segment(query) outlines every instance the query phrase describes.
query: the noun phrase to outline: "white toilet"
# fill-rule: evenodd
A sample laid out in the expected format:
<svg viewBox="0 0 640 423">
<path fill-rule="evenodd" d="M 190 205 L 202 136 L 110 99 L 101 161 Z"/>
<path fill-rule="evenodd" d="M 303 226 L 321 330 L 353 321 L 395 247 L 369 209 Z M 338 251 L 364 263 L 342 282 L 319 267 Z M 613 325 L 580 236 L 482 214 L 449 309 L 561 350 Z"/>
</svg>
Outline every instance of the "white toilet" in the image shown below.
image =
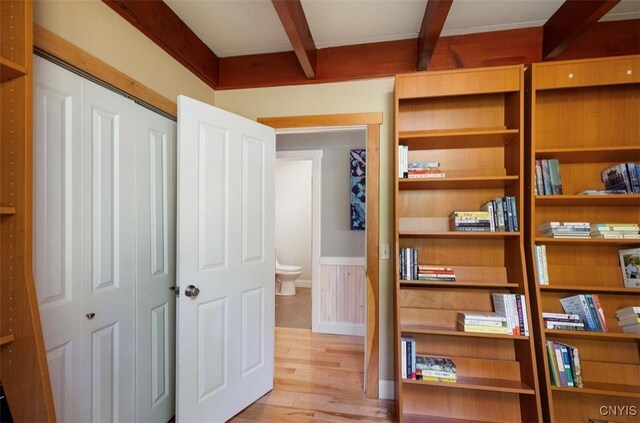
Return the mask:
<svg viewBox="0 0 640 423">
<path fill-rule="evenodd" d="M 276 271 L 275 279 L 276 287 L 275 291 L 276 295 L 288 296 L 295 295 L 296 291 L 295 286 L 295 280 L 301 275 L 302 267 L 298 266 L 284 265 L 280 264 L 276 257 L 276 266 L 275 273 Z"/>
</svg>

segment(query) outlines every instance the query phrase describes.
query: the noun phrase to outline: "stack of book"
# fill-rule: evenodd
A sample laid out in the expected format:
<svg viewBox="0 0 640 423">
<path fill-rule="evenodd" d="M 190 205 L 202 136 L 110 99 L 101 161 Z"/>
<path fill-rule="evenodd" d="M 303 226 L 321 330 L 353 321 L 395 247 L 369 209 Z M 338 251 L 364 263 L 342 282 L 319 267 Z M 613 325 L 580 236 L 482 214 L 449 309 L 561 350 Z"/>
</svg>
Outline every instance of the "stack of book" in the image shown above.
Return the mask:
<svg viewBox="0 0 640 423">
<path fill-rule="evenodd" d="M 462 311 L 458 313 L 457 326 L 460 331 L 467 332 L 482 333 L 505 334 L 510 334 L 510 330 L 507 326 L 507 320 L 505 316 L 498 313 L 491 312 Z"/>
<path fill-rule="evenodd" d="M 450 358 L 433 357 L 429 356 L 417 355 L 415 358 L 415 379 L 420 380 L 424 380 L 455 383 L 457 380 L 457 370 L 454 362 Z"/>
<path fill-rule="evenodd" d="M 556 222 L 546 222 L 539 225 L 539 230 L 542 236 L 556 238 L 590 238 L 590 222 Z"/>
<path fill-rule="evenodd" d="M 591 226 L 590 235 L 592 238 L 615 239 L 640 239 L 640 226 L 636 223 L 593 223 Z"/>
<path fill-rule="evenodd" d="M 570 345 L 552 341 L 546 341 L 547 353 L 549 363 L 550 381 L 553 386 L 564 387 L 572 387 L 583 388 L 583 381 L 580 361 L 578 349 Z"/>
<path fill-rule="evenodd" d="M 578 315 L 574 314 L 559 313 L 555 313 L 543 312 L 543 319 L 546 329 L 568 330 L 585 331 L 585 326 Z"/>
<path fill-rule="evenodd" d="M 619 325 L 624 333 L 631 333 L 640 334 L 640 306 L 631 306 L 629 307 L 622 308 L 616 311 L 616 315 Z"/>
<path fill-rule="evenodd" d="M 452 268 L 446 267 L 426 265 L 418 265 L 418 275 L 417 279 L 424 281 L 435 281 L 444 282 L 455 281 L 456 279 L 454 270 Z"/>
<path fill-rule="evenodd" d="M 451 231 L 472 231 L 470 232 L 484 231 L 488 232 L 491 231 L 491 216 L 489 212 L 485 211 L 455 211 L 451 213 L 449 220 Z"/>
<path fill-rule="evenodd" d="M 440 162 L 409 162 L 408 165 L 407 174 L 406 178 L 433 178 L 444 177 L 445 175 L 440 169 Z"/>
<path fill-rule="evenodd" d="M 527 309 L 525 296 L 520 294 L 515 294 L 493 293 L 492 296 L 494 307 L 496 313 L 505 317 L 509 331 L 509 334 L 517 336 L 529 336 L 529 330 Z"/>
<path fill-rule="evenodd" d="M 414 280 L 418 279 L 418 257 L 417 250 L 413 248 L 401 248 L 399 252 L 400 260 L 399 271 L 401 280 Z"/>
<path fill-rule="evenodd" d="M 511 196 L 506 196 L 504 197 L 498 197 L 484 204 L 480 208 L 480 210 L 488 212 L 491 218 L 490 223 L 491 231 L 503 231 L 514 232 L 519 230 L 517 210 L 515 197 Z"/>
<path fill-rule="evenodd" d="M 562 184 L 560 174 L 560 167 L 558 159 L 542 159 L 535 161 L 535 185 L 534 189 L 536 195 L 562 195 Z"/>
<path fill-rule="evenodd" d="M 535 245 L 534 247 L 536 272 L 538 277 L 538 281 L 540 285 L 549 285 L 549 280 L 547 259 L 546 252 L 546 247 L 543 243 L 542 245 Z"/>
<path fill-rule="evenodd" d="M 621 163 L 602 170 L 601 176 L 605 189 L 610 190 L 623 190 L 629 193 L 640 193 L 640 165 L 633 163 Z"/>
<path fill-rule="evenodd" d="M 578 315 L 586 330 L 594 332 L 608 332 L 608 327 L 603 310 L 597 294 L 581 294 L 560 299 L 560 302 L 565 313 Z"/>
</svg>

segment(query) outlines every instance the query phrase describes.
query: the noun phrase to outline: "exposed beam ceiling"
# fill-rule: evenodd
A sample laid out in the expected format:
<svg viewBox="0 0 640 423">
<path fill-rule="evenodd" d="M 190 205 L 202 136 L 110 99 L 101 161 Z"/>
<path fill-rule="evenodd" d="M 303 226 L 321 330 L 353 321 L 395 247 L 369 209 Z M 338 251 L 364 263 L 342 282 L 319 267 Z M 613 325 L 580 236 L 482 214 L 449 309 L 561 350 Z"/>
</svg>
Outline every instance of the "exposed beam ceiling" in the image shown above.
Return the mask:
<svg viewBox="0 0 640 423">
<path fill-rule="evenodd" d="M 302 68 L 307 78 L 312 79 L 316 78 L 316 47 L 300 0 L 272 0 L 273 5 L 280 19 Z"/>
<path fill-rule="evenodd" d="M 430 61 L 439 39 L 448 14 L 452 4 L 453 0 L 429 0 L 427 3 L 424 16 L 418 38 L 417 65 L 417 70 L 422 71 L 427 69 Z"/>
<path fill-rule="evenodd" d="M 218 84 L 218 58 L 180 18 L 161 0 L 138 1 L 134 0 L 102 0 L 111 8 L 158 45 L 212 88 L 216 88 Z"/>
<path fill-rule="evenodd" d="M 543 26 L 543 35 L 542 56 L 543 60 L 547 60 L 555 58 L 566 49 L 569 45 L 589 28 L 596 23 L 610 10 L 620 2 L 620 0 L 567 0 L 549 19 Z"/>
</svg>

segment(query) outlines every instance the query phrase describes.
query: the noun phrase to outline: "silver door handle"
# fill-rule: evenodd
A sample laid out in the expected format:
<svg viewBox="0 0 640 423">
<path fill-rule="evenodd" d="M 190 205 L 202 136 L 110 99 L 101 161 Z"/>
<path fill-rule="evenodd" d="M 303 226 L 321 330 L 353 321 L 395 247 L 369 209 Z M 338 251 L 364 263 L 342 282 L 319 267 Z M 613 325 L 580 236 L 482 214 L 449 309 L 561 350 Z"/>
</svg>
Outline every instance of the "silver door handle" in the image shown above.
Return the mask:
<svg viewBox="0 0 640 423">
<path fill-rule="evenodd" d="M 194 298 L 198 296 L 200 291 L 199 288 L 198 288 L 193 285 L 188 285 L 185 290 L 185 294 L 187 297 L 191 297 Z"/>
</svg>

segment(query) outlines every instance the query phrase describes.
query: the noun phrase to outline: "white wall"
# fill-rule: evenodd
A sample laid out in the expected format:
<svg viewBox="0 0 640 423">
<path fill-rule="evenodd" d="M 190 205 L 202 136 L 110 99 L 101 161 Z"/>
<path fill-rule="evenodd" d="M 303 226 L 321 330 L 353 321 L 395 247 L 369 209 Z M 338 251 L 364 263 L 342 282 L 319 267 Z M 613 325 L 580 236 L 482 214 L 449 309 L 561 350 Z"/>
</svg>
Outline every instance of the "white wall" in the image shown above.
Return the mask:
<svg viewBox="0 0 640 423">
<path fill-rule="evenodd" d="M 213 105 L 216 97 L 214 90 L 208 86 L 100 0 L 36 0 L 34 4 L 34 22 L 39 25 L 56 34 L 158 93 L 175 102 L 178 94 L 184 94 Z"/>
<path fill-rule="evenodd" d="M 379 78 L 367 80 L 337 83 L 234 90 L 216 91 L 216 106 L 252 119 L 260 117 L 291 116 L 344 113 L 383 112 L 383 123 L 381 127 L 380 146 L 380 209 L 379 213 L 380 225 L 380 244 L 392 244 L 393 178 L 393 100 L 394 78 Z M 393 363 L 394 359 L 393 340 L 393 283 L 391 261 L 381 259 L 380 264 L 379 295 L 380 318 L 380 380 L 394 380 Z"/>
<path fill-rule="evenodd" d="M 304 160 L 292 159 L 276 159 L 275 189 L 276 195 L 276 206 L 275 241 L 278 260 L 282 264 L 298 266 L 302 266 L 303 270 L 299 280 L 304 281 L 311 281 L 312 261 L 312 253 L 311 249 L 312 235 L 312 162 L 309 158 Z"/>
</svg>

